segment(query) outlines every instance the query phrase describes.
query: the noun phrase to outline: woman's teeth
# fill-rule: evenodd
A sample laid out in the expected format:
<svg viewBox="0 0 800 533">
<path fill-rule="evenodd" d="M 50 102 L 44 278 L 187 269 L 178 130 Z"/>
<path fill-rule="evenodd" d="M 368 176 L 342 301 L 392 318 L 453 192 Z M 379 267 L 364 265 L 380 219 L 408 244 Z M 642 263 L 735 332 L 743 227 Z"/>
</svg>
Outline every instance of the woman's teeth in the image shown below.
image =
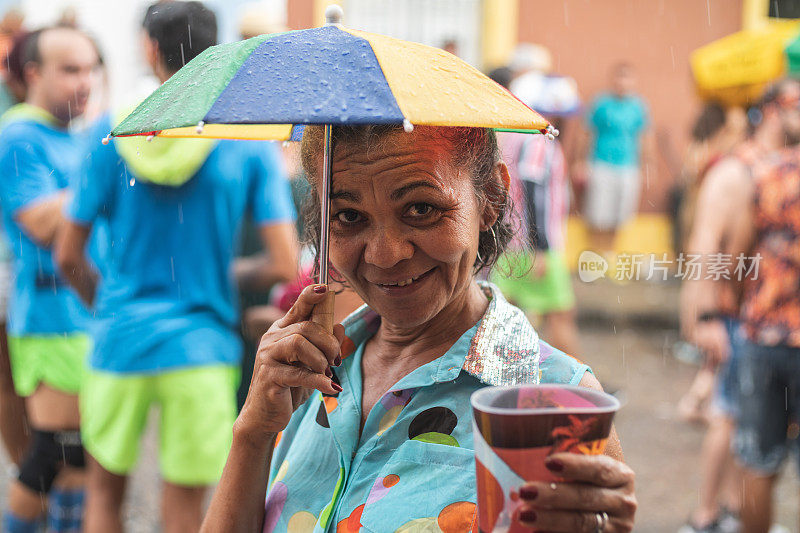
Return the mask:
<svg viewBox="0 0 800 533">
<path fill-rule="evenodd" d="M 420 276 L 410 278 L 406 280 L 395 283 L 390 283 L 384 284 L 387 286 L 396 286 L 403 287 L 409 285 L 413 282 L 417 280 Z"/>
</svg>

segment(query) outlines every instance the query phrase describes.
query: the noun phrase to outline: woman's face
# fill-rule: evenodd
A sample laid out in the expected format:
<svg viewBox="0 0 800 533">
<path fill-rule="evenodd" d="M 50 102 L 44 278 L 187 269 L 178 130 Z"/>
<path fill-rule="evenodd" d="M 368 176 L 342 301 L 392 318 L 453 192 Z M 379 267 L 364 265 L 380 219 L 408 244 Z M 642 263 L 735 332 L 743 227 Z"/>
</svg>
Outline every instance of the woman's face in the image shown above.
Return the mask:
<svg viewBox="0 0 800 533">
<path fill-rule="evenodd" d="M 411 328 L 424 324 L 466 293 L 472 279 L 480 231 L 485 230 L 494 222 L 493 210 L 484 208 L 476 196 L 468 172 L 453 165 L 450 141 L 431 137 L 431 129 L 418 128 L 412 133 L 399 132 L 377 147 L 366 150 L 339 143 L 334 150 L 331 204 L 330 261 L 358 294 L 386 321 L 399 328 Z"/>
</svg>

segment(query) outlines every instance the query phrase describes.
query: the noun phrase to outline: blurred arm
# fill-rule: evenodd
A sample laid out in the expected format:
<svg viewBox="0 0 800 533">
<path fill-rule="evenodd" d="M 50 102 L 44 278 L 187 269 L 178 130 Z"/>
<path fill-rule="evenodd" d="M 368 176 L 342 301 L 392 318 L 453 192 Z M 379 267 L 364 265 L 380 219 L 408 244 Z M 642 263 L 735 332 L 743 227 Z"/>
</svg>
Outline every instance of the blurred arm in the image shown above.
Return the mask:
<svg viewBox="0 0 800 533">
<path fill-rule="evenodd" d="M 91 230 L 91 226 L 82 226 L 71 221 L 65 220 L 62 229 L 59 234 L 55 247 L 55 258 L 61 272 L 88 307 L 92 306 L 94 301 L 98 279 L 98 274 L 86 256 L 85 251 Z"/>
<path fill-rule="evenodd" d="M 68 192 L 64 191 L 31 204 L 18 210 L 14 217 L 16 221 L 27 235 L 41 247 L 49 248 L 53 245 L 60 227 L 64 221 L 62 211 Z"/>
<path fill-rule="evenodd" d="M 752 238 L 750 219 L 753 185 L 748 169 L 733 157 L 720 162 L 711 169 L 701 185 L 695 209 L 695 217 L 687 249 L 687 253 L 701 256 L 702 268 L 699 277 L 684 279 L 681 294 L 681 326 L 685 337 L 693 341 L 699 313 L 716 312 L 719 306 L 717 290 L 719 281 L 714 281 L 706 278 L 709 255 L 724 252 L 738 253 L 747 251 Z M 738 243 L 739 250 L 731 250 L 731 243 Z"/>
<path fill-rule="evenodd" d="M 593 135 L 585 123 L 581 123 L 576 129 L 576 138 L 572 152 L 570 177 L 572 182 L 576 187 L 581 188 L 587 183 L 588 177 L 588 161 L 590 154 L 590 150 L 593 140 Z"/>
<path fill-rule="evenodd" d="M 279 282 L 286 282 L 295 279 L 298 273 L 298 265 L 297 260 L 299 253 L 298 239 L 294 224 L 290 222 L 262 225 L 259 230 L 264 249 L 269 251 L 269 255 L 262 254 L 256 256 L 237 259 L 234 266 L 234 273 L 238 284 L 241 290 L 264 290 Z"/>
</svg>

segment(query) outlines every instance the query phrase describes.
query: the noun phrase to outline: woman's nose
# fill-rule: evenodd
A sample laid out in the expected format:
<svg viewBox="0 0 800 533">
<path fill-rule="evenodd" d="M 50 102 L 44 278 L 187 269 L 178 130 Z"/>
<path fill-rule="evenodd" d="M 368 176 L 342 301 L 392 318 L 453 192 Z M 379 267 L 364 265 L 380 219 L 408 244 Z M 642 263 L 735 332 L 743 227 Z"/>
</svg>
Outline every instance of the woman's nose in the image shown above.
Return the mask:
<svg viewBox="0 0 800 533">
<path fill-rule="evenodd" d="M 368 263 L 380 268 L 391 268 L 403 260 L 411 258 L 414 252 L 414 245 L 409 239 L 407 234 L 394 228 L 388 227 L 381 227 L 374 230 L 369 236 L 366 243 L 364 254 L 364 260 Z"/>
</svg>

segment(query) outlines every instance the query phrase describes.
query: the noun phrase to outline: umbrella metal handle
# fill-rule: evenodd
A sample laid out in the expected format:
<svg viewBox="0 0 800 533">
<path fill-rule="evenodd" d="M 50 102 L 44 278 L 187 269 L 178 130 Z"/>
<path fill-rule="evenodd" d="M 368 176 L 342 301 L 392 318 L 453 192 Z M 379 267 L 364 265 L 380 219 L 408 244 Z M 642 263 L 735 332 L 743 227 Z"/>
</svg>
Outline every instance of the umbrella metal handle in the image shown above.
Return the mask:
<svg viewBox="0 0 800 533">
<path fill-rule="evenodd" d="M 334 316 L 334 311 L 335 295 L 333 291 L 329 289 L 325 295 L 324 300 L 315 306 L 312 312 L 311 321 L 323 327 L 329 333 L 333 334 Z"/>
<path fill-rule="evenodd" d="M 321 222 L 320 226 L 319 283 L 328 285 L 329 279 L 328 265 L 329 247 L 330 215 L 330 199 L 332 167 L 332 126 L 328 123 L 324 128 L 323 161 L 323 173 L 321 183 Z M 329 333 L 333 332 L 334 293 L 329 289 L 321 303 L 317 304 L 312 312 L 312 321 L 324 327 Z"/>
</svg>

